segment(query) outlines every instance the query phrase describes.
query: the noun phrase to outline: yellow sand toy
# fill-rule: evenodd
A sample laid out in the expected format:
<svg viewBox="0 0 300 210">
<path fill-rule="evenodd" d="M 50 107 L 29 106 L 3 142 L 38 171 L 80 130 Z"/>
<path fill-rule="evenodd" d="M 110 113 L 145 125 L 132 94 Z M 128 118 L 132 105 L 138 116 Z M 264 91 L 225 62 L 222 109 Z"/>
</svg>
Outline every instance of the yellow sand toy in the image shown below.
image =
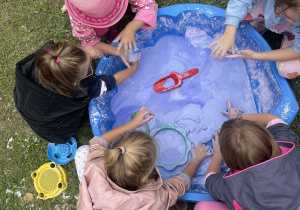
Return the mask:
<svg viewBox="0 0 300 210">
<path fill-rule="evenodd" d="M 36 171 L 35 171 L 31 173 L 31 176 L 34 180 L 34 185 L 40 199 L 47 200 L 47 199 L 56 197 L 62 193 L 67 187 L 67 175 L 64 169 L 59 165 L 53 162 L 52 162 L 41 165 Z"/>
</svg>

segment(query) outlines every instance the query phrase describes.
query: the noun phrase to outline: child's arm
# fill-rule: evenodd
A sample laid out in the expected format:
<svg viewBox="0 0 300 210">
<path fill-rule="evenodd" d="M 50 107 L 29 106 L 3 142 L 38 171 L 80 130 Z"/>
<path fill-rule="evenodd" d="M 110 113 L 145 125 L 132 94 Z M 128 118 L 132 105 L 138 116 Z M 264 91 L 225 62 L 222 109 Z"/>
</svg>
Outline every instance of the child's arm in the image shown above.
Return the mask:
<svg viewBox="0 0 300 210">
<path fill-rule="evenodd" d="M 149 110 L 145 107 L 141 107 L 140 109 L 133 119 L 129 122 L 123 125 L 113 129 L 101 135 L 101 137 L 105 139 L 110 143 L 111 143 L 118 137 L 133 129 L 137 128 L 143 125 L 148 122 L 153 118 L 154 114 L 153 112 Z M 146 115 L 150 115 L 146 118 L 145 117 Z"/>
<path fill-rule="evenodd" d="M 209 46 L 209 48 L 210 48 L 215 45 L 214 49 L 213 47 L 211 54 L 209 55 L 212 56 L 214 55 L 214 60 L 217 60 L 220 55 L 219 61 L 222 61 L 223 58 L 230 48 L 232 54 L 235 54 L 235 38 L 237 27 L 232 25 L 226 25 L 226 28 L 224 33 L 221 38 L 216 41 L 212 42 Z"/>
<path fill-rule="evenodd" d="M 239 24 L 253 8 L 253 5 L 257 4 L 257 3 L 262 0 L 250 0 L 244 1 L 234 0 L 230 0 L 227 5 L 226 11 L 225 13 L 226 17 L 225 24 L 226 26 L 225 31 L 222 37 L 216 41 L 210 44 L 209 47 L 210 48 L 215 45 L 214 49 L 212 50 L 211 55 L 212 56 L 214 55 L 215 60 L 218 60 L 218 56 L 220 56 L 219 61 L 222 61 L 223 58 L 229 49 L 231 49 L 231 53 L 235 55 L 235 41 L 236 31 L 239 26 Z"/>
<path fill-rule="evenodd" d="M 136 44 L 135 41 L 135 32 L 145 24 L 145 23 L 139 20 L 134 19 L 129 23 L 127 25 L 120 33 L 113 42 L 120 42 L 117 49 L 117 52 L 118 54 L 121 49 L 123 45 L 124 46 L 124 50 L 126 54 L 128 51 L 132 51 L 132 50 Z"/>
<path fill-rule="evenodd" d="M 265 113 L 261 113 L 263 114 L 242 114 L 240 115 L 242 119 L 244 119 L 252 121 L 263 125 L 266 126 L 271 120 L 279 118 L 278 116 L 271 114 Z"/>
<path fill-rule="evenodd" d="M 270 51 L 258 52 L 256 52 L 252 50 L 242 50 L 237 53 L 238 54 L 230 55 L 226 56 L 226 58 L 236 58 L 249 59 L 258 60 L 277 61 L 282 61 L 295 60 L 300 59 L 300 54 L 294 51 L 293 47 L 288 47 L 284 48 Z"/>
<path fill-rule="evenodd" d="M 279 118 L 278 116 L 271 114 L 266 113 L 258 114 L 239 114 L 239 109 L 237 108 L 233 108 L 229 100 L 227 100 L 228 111 L 222 111 L 223 114 L 228 115 L 230 119 L 237 118 L 235 117 L 240 117 L 243 119 L 244 119 L 256 122 L 257 123 L 259 123 L 265 126 L 272 120 L 275 119 Z"/>
<path fill-rule="evenodd" d="M 116 56 L 120 56 L 119 55 L 117 52 L 117 47 L 106 43 L 100 42 L 98 42 L 94 47 L 101 51 L 105 54 Z"/>
<path fill-rule="evenodd" d="M 212 141 L 214 152 L 214 154 L 212 158 L 206 173 L 204 183 L 205 181 L 205 186 L 209 193 L 216 201 L 220 201 L 225 202 L 226 200 L 224 195 L 224 191 L 226 194 L 226 189 L 225 191 L 223 187 L 224 185 L 223 180 L 222 176 L 223 177 L 224 173 L 220 173 L 222 158 L 220 150 L 219 141 L 219 136 L 217 131 Z"/>
<path fill-rule="evenodd" d="M 214 152 L 214 154 L 211 161 L 209 166 L 207 170 L 205 178 L 207 178 L 208 175 L 212 173 L 219 173 L 221 168 L 222 158 L 220 150 L 219 141 L 219 137 L 218 132 L 215 132 L 215 136 L 212 141 Z"/>
<path fill-rule="evenodd" d="M 185 168 L 182 172 L 183 173 L 189 176 L 191 180 L 193 178 L 197 168 L 199 165 L 206 157 L 211 155 L 210 151 L 209 153 L 208 151 L 210 147 L 205 145 L 200 142 L 197 146 L 194 151 L 195 153 L 195 158 L 192 158 L 189 162 Z"/>
<path fill-rule="evenodd" d="M 211 155 L 212 154 L 208 152 L 209 147 L 204 144 L 200 143 L 199 143 L 195 149 L 195 157 L 194 159 L 192 158 L 183 171 L 178 173 L 173 177 L 168 179 L 163 180 L 163 185 L 156 192 L 156 196 L 161 199 L 155 205 L 156 209 L 167 209 L 171 206 L 175 204 L 178 198 L 182 197 L 184 194 L 189 188 L 191 184 L 191 180 L 193 177 L 198 166 L 207 156 Z M 165 201 L 166 197 L 168 200 L 168 202 Z"/>
<path fill-rule="evenodd" d="M 141 28 L 145 30 L 154 30 L 156 25 L 157 14 L 158 6 L 155 0 L 148 1 L 142 0 L 131 0 L 129 4 L 130 4 L 132 11 L 137 14 L 136 15 L 134 19 L 124 28 L 119 35 L 114 41 L 115 42 L 116 42 L 120 41 L 118 49 L 118 52 L 124 45 L 124 48 L 125 52 L 130 51 L 135 47 L 135 39 L 134 35 L 137 30 Z"/>
<path fill-rule="evenodd" d="M 132 62 L 131 68 L 128 68 L 120 71 L 114 74 L 114 76 L 116 80 L 116 85 L 118 85 L 123 82 L 133 74 L 138 68 L 138 62 Z"/>
<path fill-rule="evenodd" d="M 131 67 L 128 62 L 129 58 L 128 59 L 126 52 L 125 54 L 124 49 L 121 49 L 119 53 L 118 50 L 119 49 L 115 46 L 110 45 L 102 42 L 98 42 L 94 47 L 96 49 L 101 51 L 105 54 L 107 54 L 120 57 L 125 65 L 129 68 L 131 68 Z M 139 59 L 134 60 L 136 61 Z"/>
</svg>

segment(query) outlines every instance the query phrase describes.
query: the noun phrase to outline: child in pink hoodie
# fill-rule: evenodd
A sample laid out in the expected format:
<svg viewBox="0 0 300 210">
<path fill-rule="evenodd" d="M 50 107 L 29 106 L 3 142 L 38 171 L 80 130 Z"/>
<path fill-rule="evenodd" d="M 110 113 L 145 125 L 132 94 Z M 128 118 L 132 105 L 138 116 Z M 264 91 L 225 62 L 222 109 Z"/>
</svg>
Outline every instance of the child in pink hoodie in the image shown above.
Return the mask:
<svg viewBox="0 0 300 210">
<path fill-rule="evenodd" d="M 141 126 L 152 119 L 154 114 L 146 108 L 142 107 L 131 121 L 123 125 L 105 133 L 98 137 L 94 137 L 90 142 L 89 152 L 85 165 L 83 177 L 80 173 L 80 162 L 84 162 L 85 156 L 80 154 L 88 148 L 83 146 L 78 149 L 75 158 L 76 168 L 80 179 L 82 178 L 79 188 L 78 209 L 144 209 L 162 210 L 167 209 L 176 203 L 177 199 L 184 195 L 185 191 L 189 189 L 191 180 L 198 166 L 204 158 L 212 154 L 208 152 L 209 147 L 199 143 L 195 150 L 195 158 L 190 161 L 184 170 L 173 177 L 169 179 L 163 180 L 159 171 L 155 166 L 157 154 L 157 146 L 154 139 L 145 133 L 140 131 L 126 132 Z M 120 138 L 112 147 L 111 144 L 116 138 Z"/>
<path fill-rule="evenodd" d="M 82 46 L 85 47 L 92 52 L 94 58 L 100 56 L 106 52 L 100 37 L 102 35 L 110 33 L 110 37 L 114 38 L 117 33 L 117 30 L 110 30 L 124 17 L 125 13 L 129 13 L 132 11 L 127 11 L 130 4 L 133 13 L 136 13 L 134 19 L 126 22 L 129 22 L 116 38 L 114 42 L 120 41 L 118 49 L 118 54 L 122 47 L 124 47 L 125 55 L 135 47 L 135 39 L 134 35 L 136 30 L 140 28 L 147 30 L 155 30 L 158 6 L 155 0 L 82 0 L 65 0 L 68 13 L 69 14 L 72 27 L 73 36 L 81 41 Z"/>
</svg>

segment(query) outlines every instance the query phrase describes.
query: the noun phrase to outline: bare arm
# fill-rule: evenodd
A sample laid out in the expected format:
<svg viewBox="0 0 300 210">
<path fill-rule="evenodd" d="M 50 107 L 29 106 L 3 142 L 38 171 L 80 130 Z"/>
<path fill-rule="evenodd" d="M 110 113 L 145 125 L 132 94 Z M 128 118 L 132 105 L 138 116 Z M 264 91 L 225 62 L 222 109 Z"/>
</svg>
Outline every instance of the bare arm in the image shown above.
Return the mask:
<svg viewBox="0 0 300 210">
<path fill-rule="evenodd" d="M 107 140 L 111 143 L 118 137 L 122 135 L 131 130 L 135 129 L 134 125 L 133 125 L 132 121 L 129 122 L 119 127 L 113 129 L 101 135 L 101 137 L 105 138 Z"/>
<path fill-rule="evenodd" d="M 131 130 L 141 126 L 152 119 L 154 115 L 154 113 L 146 108 L 147 107 L 142 107 L 131 121 L 123 125 L 113 129 L 101 135 L 101 136 L 111 143 L 118 137 L 122 135 Z M 145 118 L 146 115 L 149 115 L 149 117 Z"/>
<path fill-rule="evenodd" d="M 128 25 L 124 28 L 127 28 L 134 32 L 141 28 L 141 27 L 145 25 L 145 23 L 139 20 L 135 19 L 133 20 L 127 24 Z"/>
<path fill-rule="evenodd" d="M 285 48 L 279 49 L 271 51 L 259 52 L 257 54 L 254 59 L 259 60 L 279 61 L 284 61 L 300 59 L 300 54 L 295 52 L 292 47 L 287 47 Z"/>
<path fill-rule="evenodd" d="M 222 161 L 222 157 L 220 153 L 214 153 L 214 154 L 211 161 L 206 173 L 207 176 L 210 173 L 220 173 L 221 165 Z"/>
<path fill-rule="evenodd" d="M 209 45 L 209 49 L 210 48 L 215 45 L 210 55 L 210 56 L 214 56 L 214 60 L 217 60 L 220 54 L 219 62 L 220 60 L 221 62 L 223 58 L 229 49 L 231 49 L 232 54 L 235 54 L 235 39 L 237 28 L 236 26 L 230 25 L 226 25 L 225 31 L 222 37 L 221 37 L 216 41 L 213 42 Z"/>
<path fill-rule="evenodd" d="M 219 173 L 221 168 L 222 158 L 220 150 L 219 141 L 219 137 L 218 132 L 215 132 L 215 136 L 212 141 L 214 152 L 214 154 L 211 161 L 206 173 L 207 176 L 210 173 Z"/>
<path fill-rule="evenodd" d="M 116 80 L 116 85 L 118 85 L 123 82 L 131 76 L 138 68 L 138 62 L 134 62 L 134 64 L 133 62 L 131 68 L 127 68 L 118 72 L 114 74 L 114 76 Z"/>
<path fill-rule="evenodd" d="M 249 120 L 254 122 L 259 123 L 265 126 L 272 120 L 275 119 L 279 118 L 278 116 L 271 114 L 266 113 L 256 114 L 238 114 L 240 113 L 239 108 L 235 108 L 231 106 L 231 104 L 229 100 L 227 100 L 227 104 L 228 110 L 226 111 L 220 111 L 224 114 L 227 115 L 231 119 L 237 118 L 239 116 L 243 118 L 244 119 Z"/>
<path fill-rule="evenodd" d="M 121 51 L 121 47 L 124 46 L 125 53 L 126 52 L 131 51 L 136 44 L 134 35 L 137 30 L 142 27 L 145 23 L 139 20 L 135 19 L 128 23 L 127 25 L 120 33 L 113 42 L 118 42 L 120 41 L 117 52 L 119 52 L 120 49 Z"/>
<path fill-rule="evenodd" d="M 94 46 L 88 46 L 83 48 L 84 50 L 88 52 L 91 57 L 91 58 L 96 59 L 94 58 L 99 58 L 104 55 L 102 54 L 107 54 L 116 56 L 120 56 L 122 59 L 121 55 L 125 54 L 124 53 L 123 51 L 119 54 L 117 54 L 117 47 L 101 42 L 97 42 Z M 122 61 L 126 64 L 129 68 L 129 64 Z"/>
<path fill-rule="evenodd" d="M 135 60 L 130 60 L 125 53 L 124 49 L 122 47 L 118 53 L 118 48 L 115 46 L 110 45 L 102 42 L 98 42 L 93 48 L 94 48 L 99 51 L 104 53 L 105 54 L 116 56 L 120 57 L 124 64 L 130 69 L 132 67 L 129 64 L 129 62 L 133 62 L 138 61 L 140 57 L 139 57 Z"/>
<path fill-rule="evenodd" d="M 117 53 L 117 47 L 115 46 L 110 45 L 102 42 L 98 42 L 94 47 L 99 50 L 105 53 L 106 54 L 117 56 L 120 56 Z"/>
<path fill-rule="evenodd" d="M 249 120 L 263 125 L 266 126 L 271 120 L 279 118 L 278 116 L 271 114 L 267 114 L 269 113 L 263 114 L 264 113 L 260 114 L 245 114 L 239 115 L 244 119 Z"/>
<path fill-rule="evenodd" d="M 252 50 L 242 50 L 237 53 L 239 54 L 229 55 L 225 57 L 229 58 L 236 58 L 249 59 L 258 60 L 277 61 L 282 61 L 295 60 L 300 59 L 300 54 L 294 51 L 292 47 L 288 47 L 284 48 L 270 51 L 258 52 L 256 52 Z"/>
<path fill-rule="evenodd" d="M 182 172 L 188 175 L 192 181 L 192 177 L 193 178 L 197 168 L 199 165 L 206 157 L 211 155 L 212 154 L 208 152 L 209 146 L 207 146 L 204 144 L 203 144 L 200 142 L 195 149 L 195 153 L 196 157 L 191 159 L 185 168 Z"/>
</svg>

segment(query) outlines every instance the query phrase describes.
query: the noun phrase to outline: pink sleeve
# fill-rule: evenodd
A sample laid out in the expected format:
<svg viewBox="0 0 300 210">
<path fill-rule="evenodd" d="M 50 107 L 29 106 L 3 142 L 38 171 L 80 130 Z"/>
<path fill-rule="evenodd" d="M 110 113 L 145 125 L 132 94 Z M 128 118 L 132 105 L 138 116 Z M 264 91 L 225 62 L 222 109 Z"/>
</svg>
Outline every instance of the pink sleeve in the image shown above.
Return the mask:
<svg viewBox="0 0 300 210">
<path fill-rule="evenodd" d="M 266 128 L 267 128 L 275 124 L 281 123 L 286 124 L 288 123 L 285 123 L 281 118 L 277 118 L 272 120 L 267 124 Z"/>
<path fill-rule="evenodd" d="M 142 29 L 147 30 L 154 30 L 156 25 L 157 18 L 157 14 L 158 6 L 155 0 L 129 0 L 130 5 L 131 3 L 131 8 L 134 13 L 137 13 L 134 19 L 139 20 L 145 23 L 145 24 L 142 28 Z"/>
<path fill-rule="evenodd" d="M 185 178 L 184 178 L 180 176 L 174 176 L 174 177 L 167 179 L 163 180 L 163 183 L 161 187 L 156 191 L 155 198 L 155 202 L 152 207 L 154 209 L 168 209 L 176 203 L 179 198 L 183 196 L 188 188 L 189 188 L 188 183 Z"/>
<path fill-rule="evenodd" d="M 72 33 L 75 38 L 80 40 L 83 47 L 92 46 L 93 46 L 98 43 L 101 39 L 96 33 L 94 29 L 93 28 L 82 24 L 73 19 L 71 16 L 70 17 L 69 15 L 72 28 Z"/>
<path fill-rule="evenodd" d="M 93 161 L 93 160 L 101 158 L 105 157 L 104 156 L 105 151 L 107 150 L 109 146 L 109 142 L 105 139 L 99 136 L 95 136 L 94 138 L 90 140 L 90 145 L 89 152 L 86 163 L 85 164 L 85 171 Z"/>
</svg>

